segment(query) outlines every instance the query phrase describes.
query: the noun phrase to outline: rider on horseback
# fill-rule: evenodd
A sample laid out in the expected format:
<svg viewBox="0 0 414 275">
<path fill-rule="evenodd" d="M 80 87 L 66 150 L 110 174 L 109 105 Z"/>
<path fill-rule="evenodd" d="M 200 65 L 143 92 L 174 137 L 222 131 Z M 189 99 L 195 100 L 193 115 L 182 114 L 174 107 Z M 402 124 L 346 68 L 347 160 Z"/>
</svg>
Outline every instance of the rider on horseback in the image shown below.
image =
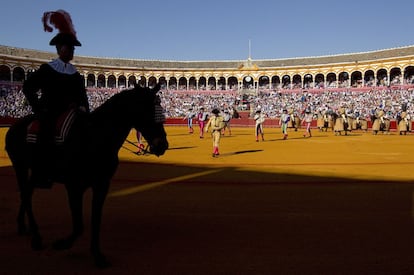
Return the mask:
<svg viewBox="0 0 414 275">
<path fill-rule="evenodd" d="M 35 150 L 35 157 L 31 179 L 34 185 L 42 187 L 52 187 L 49 178 L 51 176 L 48 170 L 53 158 L 54 138 L 58 119 L 61 119 L 62 115 L 70 110 L 75 110 L 75 112 L 89 112 L 89 105 L 85 87 L 84 79 L 77 70 L 70 62 L 73 58 L 75 46 L 81 46 L 81 43 L 77 40 L 75 31 L 69 14 L 61 9 L 55 12 L 45 12 L 42 19 L 45 31 L 51 32 L 53 29 L 49 23 L 55 26 L 60 32 L 50 40 L 50 45 L 56 46 L 58 56 L 59 57 L 46 64 L 41 65 L 39 69 L 32 73 L 24 83 L 23 88 L 23 92 L 26 98 L 39 122 L 39 128 Z"/>
</svg>

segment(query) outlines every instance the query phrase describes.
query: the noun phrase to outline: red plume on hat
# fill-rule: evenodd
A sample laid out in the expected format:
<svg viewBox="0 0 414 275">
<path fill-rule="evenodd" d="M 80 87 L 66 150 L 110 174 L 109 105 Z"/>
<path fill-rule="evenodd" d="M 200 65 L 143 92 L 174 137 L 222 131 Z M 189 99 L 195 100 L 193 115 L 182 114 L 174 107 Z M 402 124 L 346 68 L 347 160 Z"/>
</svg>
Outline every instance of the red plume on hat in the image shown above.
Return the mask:
<svg viewBox="0 0 414 275">
<path fill-rule="evenodd" d="M 42 20 L 45 31 L 50 32 L 54 31 L 52 25 L 59 30 L 59 34 L 54 37 L 50 42 L 50 45 L 55 45 L 59 43 L 67 43 L 71 44 L 75 46 L 81 46 L 81 43 L 77 40 L 76 36 L 76 32 L 73 25 L 70 14 L 63 10 L 59 10 L 55 11 L 50 11 L 43 14 Z"/>
</svg>

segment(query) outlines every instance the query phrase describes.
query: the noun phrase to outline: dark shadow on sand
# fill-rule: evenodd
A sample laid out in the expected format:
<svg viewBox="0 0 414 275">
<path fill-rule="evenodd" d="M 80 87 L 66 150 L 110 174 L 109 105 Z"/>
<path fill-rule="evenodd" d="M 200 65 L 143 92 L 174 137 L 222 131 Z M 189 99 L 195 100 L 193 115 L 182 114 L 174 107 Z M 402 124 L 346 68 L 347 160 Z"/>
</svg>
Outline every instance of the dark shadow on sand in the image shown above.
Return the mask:
<svg viewBox="0 0 414 275">
<path fill-rule="evenodd" d="M 255 149 L 257 150 L 244 150 L 233 152 L 225 153 L 220 155 L 220 156 L 224 156 L 237 155 L 249 153 L 254 153 L 264 151 L 260 149 L 259 150 Z"/>
<path fill-rule="evenodd" d="M 140 192 L 132 192 L 126 195 L 107 198 L 103 219 L 102 245 L 113 265 L 108 271 L 115 274 L 166 274 L 170 273 L 183 274 L 329 274 L 340 272 L 346 274 L 413 274 L 412 248 L 414 244 L 414 225 L 412 221 L 414 182 L 370 180 L 331 176 L 327 177 L 302 174 L 251 171 L 234 166 L 202 165 L 198 166 L 149 163 L 139 158 L 136 162 L 121 162 L 112 182 L 110 193 L 155 183 L 163 183 Z M 6 274 L 29 274 L 35 270 L 40 274 L 75 274 L 80 270 L 90 273 L 97 272 L 90 263 L 88 230 L 70 251 L 64 253 L 49 249 L 44 252 L 31 252 L 26 239 L 17 237 L 15 222 L 16 192 L 14 173 L 11 167 L 0 167 L 0 178 L 2 185 L 0 215 L 0 232 L 2 271 Z M 52 190 L 34 192 L 35 214 L 41 217 L 39 226 L 46 241 L 64 235 L 71 227 L 67 203 L 63 190 L 54 186 Z M 261 150 L 244 150 L 232 154 L 254 153 Z M 86 197 L 85 210 L 89 212 L 90 198 Z"/>
</svg>

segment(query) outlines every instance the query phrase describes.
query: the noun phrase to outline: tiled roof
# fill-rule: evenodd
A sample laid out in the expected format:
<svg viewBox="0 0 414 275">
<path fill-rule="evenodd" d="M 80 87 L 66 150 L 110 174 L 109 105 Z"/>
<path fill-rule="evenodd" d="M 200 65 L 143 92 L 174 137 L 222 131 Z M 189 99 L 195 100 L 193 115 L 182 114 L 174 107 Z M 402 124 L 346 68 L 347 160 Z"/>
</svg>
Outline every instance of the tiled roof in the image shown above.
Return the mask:
<svg viewBox="0 0 414 275">
<path fill-rule="evenodd" d="M 170 70 L 203 70 L 218 69 L 223 70 L 230 69 L 228 70 L 240 69 L 246 64 L 246 60 L 212 61 L 190 61 L 146 60 L 132 59 L 110 58 L 82 56 L 75 56 L 74 62 L 84 65 L 122 68 L 134 68 Z M 397 58 L 410 57 L 414 57 L 414 46 L 406 46 L 396 48 L 357 53 L 324 56 L 306 57 L 301 57 L 281 59 L 249 60 L 250 63 L 259 68 L 274 68 L 304 66 L 325 66 L 331 64 L 336 64 L 354 62 L 361 62 Z M 50 60 L 56 57 L 56 53 L 0 45 L 0 56 L 5 55 L 21 57 L 25 57 L 29 59 Z"/>
</svg>

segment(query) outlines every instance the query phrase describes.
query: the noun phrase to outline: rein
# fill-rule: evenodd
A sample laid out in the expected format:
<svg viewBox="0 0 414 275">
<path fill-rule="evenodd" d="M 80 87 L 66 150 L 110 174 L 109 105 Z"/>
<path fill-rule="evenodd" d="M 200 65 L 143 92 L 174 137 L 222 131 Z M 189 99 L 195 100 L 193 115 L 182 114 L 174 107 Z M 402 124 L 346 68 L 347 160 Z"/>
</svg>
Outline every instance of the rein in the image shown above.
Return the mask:
<svg viewBox="0 0 414 275">
<path fill-rule="evenodd" d="M 148 145 L 144 148 L 146 149 L 142 149 L 142 155 L 149 154 L 154 154 L 155 156 L 155 154 L 149 151 L 149 144 L 146 144 Z"/>
<path fill-rule="evenodd" d="M 154 153 L 150 152 L 149 148 L 150 146 L 148 143 L 147 146 L 143 149 L 141 149 L 142 155 L 149 154 L 155 155 Z M 127 139 L 126 141 L 132 145 L 133 145 L 138 148 L 138 146 L 134 143 L 130 141 Z M 128 148 L 124 147 L 123 148 L 130 150 Z M 133 152 L 132 150 L 129 151 Z"/>
</svg>

